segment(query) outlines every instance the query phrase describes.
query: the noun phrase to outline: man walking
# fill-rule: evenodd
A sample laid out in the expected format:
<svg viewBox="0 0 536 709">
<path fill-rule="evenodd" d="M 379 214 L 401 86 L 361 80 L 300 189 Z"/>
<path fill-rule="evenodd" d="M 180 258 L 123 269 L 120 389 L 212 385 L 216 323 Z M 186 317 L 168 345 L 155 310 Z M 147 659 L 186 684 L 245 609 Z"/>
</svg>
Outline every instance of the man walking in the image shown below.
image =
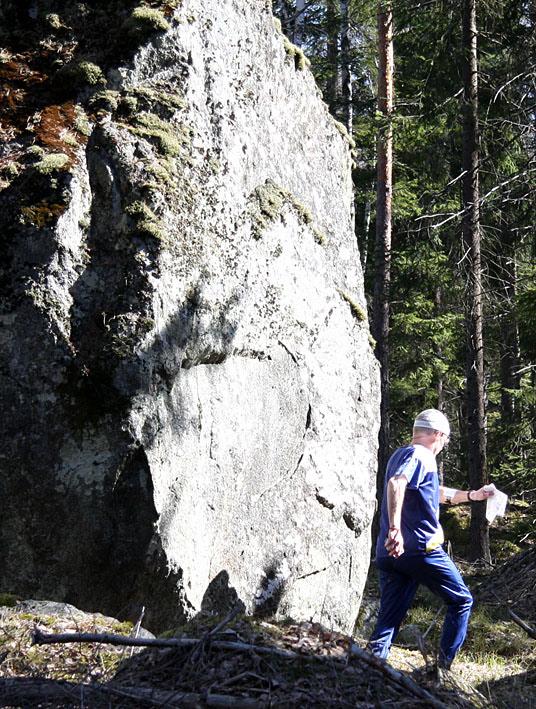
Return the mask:
<svg viewBox="0 0 536 709">
<path fill-rule="evenodd" d="M 376 627 L 369 641 L 368 648 L 375 656 L 385 658 L 414 597 L 419 584 L 425 585 L 445 602 L 447 608 L 440 645 L 439 666 L 448 669 L 465 638 L 473 599 L 457 568 L 441 546 L 444 540 L 443 533 L 439 520 L 439 502 L 453 504 L 484 500 L 492 494 L 482 488 L 475 491 L 456 490 L 439 485 L 436 457 L 449 442 L 450 426 L 444 414 L 434 408 L 420 413 L 414 421 L 412 443 L 400 448 L 391 456 L 387 466 L 381 512 L 380 530 L 376 548 L 376 562 L 379 570 L 381 601 Z"/>
</svg>

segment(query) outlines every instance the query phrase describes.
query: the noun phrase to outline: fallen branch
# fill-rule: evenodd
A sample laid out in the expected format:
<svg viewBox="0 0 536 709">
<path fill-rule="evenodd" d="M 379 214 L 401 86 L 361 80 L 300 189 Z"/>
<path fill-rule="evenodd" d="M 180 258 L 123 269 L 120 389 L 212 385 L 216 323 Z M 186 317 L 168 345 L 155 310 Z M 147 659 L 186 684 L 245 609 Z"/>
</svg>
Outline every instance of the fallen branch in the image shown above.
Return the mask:
<svg viewBox="0 0 536 709">
<path fill-rule="evenodd" d="M 536 629 L 532 628 L 529 624 L 524 621 L 507 605 L 507 611 L 509 615 L 516 624 L 524 630 L 531 638 L 536 639 Z M 495 597 L 499 603 L 502 603 L 500 599 L 493 589 L 491 589 L 491 592 Z"/>
<path fill-rule="evenodd" d="M 50 634 L 44 633 L 36 628 L 32 635 L 32 642 L 37 645 L 75 643 L 95 643 L 122 646 L 156 647 L 167 648 L 185 648 L 199 646 L 204 641 L 193 638 L 136 638 L 113 634 L 85 633 Z M 293 652 L 272 647 L 253 645 L 241 642 L 213 640 L 210 645 L 215 649 L 233 650 L 273 655 L 287 658 L 304 657 Z"/>
<path fill-rule="evenodd" d="M 213 637 L 219 632 L 236 617 L 239 613 L 243 612 L 244 608 L 243 604 L 240 603 L 235 606 L 231 610 L 228 615 L 213 628 L 207 632 L 206 637 Z"/>
<path fill-rule="evenodd" d="M 385 675 L 392 681 L 402 686 L 418 697 L 425 700 L 435 709 L 448 709 L 447 705 L 436 699 L 426 690 L 421 687 L 409 677 L 399 672 L 390 666 L 383 660 L 367 652 L 353 643 L 350 648 L 350 655 L 355 656 L 370 666 L 378 670 Z"/>
<path fill-rule="evenodd" d="M 257 709 L 265 704 L 258 699 L 208 693 L 204 694 L 178 691 L 166 691 L 143 687 L 123 687 L 119 685 L 81 684 L 65 681 L 34 678 L 10 678 L 0 680 L 0 706 L 36 706 L 46 702 L 61 702 L 62 706 L 66 701 L 89 702 L 93 705 L 97 702 L 105 702 L 107 707 L 111 696 L 132 700 L 138 706 L 148 705 L 174 707 L 197 707 L 202 706 L 238 709 Z"/>
<path fill-rule="evenodd" d="M 533 628 L 524 621 L 515 613 L 509 608 L 507 608 L 508 613 L 514 622 L 524 630 L 525 630 L 532 639 L 536 639 L 536 629 Z"/>
</svg>

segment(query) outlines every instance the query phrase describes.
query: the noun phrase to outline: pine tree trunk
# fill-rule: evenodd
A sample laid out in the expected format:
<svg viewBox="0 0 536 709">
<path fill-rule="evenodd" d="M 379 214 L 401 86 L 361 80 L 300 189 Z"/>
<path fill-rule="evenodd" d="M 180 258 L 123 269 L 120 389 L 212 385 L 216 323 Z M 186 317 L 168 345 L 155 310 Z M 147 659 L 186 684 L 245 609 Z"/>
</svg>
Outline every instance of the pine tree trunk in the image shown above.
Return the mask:
<svg viewBox="0 0 536 709">
<path fill-rule="evenodd" d="M 462 38 L 464 95 L 463 100 L 463 201 L 464 214 L 462 226 L 466 268 L 467 385 L 467 418 L 469 481 L 471 489 L 477 489 L 486 483 L 486 427 L 483 328 L 481 246 L 479 203 L 478 95 L 477 29 L 476 16 L 476 0 L 463 0 Z M 470 531 L 471 536 L 470 555 L 472 559 L 483 558 L 490 562 L 489 531 L 485 513 L 485 502 L 472 504 Z"/>
<path fill-rule="evenodd" d="M 384 473 L 389 454 L 389 330 L 391 263 L 392 166 L 393 154 L 393 134 L 391 120 L 393 108 L 393 75 L 394 67 L 393 44 L 393 22 L 391 2 L 378 4 L 378 44 L 379 60 L 378 83 L 378 109 L 384 117 L 384 122 L 378 133 L 377 148 L 377 189 L 375 275 L 373 313 L 373 334 L 376 341 L 376 353 L 381 369 L 381 423 L 379 439 L 377 500 L 381 500 Z"/>
<path fill-rule="evenodd" d="M 350 41 L 349 40 L 349 0 L 341 0 L 340 6 L 341 20 L 341 28 L 340 32 L 341 40 L 341 89 L 344 120 L 345 126 L 351 136 L 353 130 L 352 84 L 351 73 Z"/>
</svg>

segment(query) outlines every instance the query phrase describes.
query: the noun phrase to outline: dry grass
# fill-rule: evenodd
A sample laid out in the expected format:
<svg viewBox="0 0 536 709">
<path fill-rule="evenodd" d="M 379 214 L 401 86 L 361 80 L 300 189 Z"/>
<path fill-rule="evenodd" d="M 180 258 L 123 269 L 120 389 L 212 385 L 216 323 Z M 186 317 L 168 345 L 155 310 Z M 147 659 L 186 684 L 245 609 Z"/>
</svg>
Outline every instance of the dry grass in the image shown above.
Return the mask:
<svg viewBox="0 0 536 709">
<path fill-rule="evenodd" d="M 107 681 L 112 677 L 123 659 L 131 654 L 129 648 L 116 648 L 106 645 L 58 645 L 36 646 L 32 645 L 32 634 L 35 627 L 46 633 L 91 632 L 111 632 L 128 634 L 131 629 L 130 624 L 120 622 L 97 615 L 89 616 L 75 615 L 71 618 L 37 614 L 19 611 L 15 608 L 1 607 L 0 612 L 0 655 L 3 659 L 0 665 L 0 676 L 5 678 L 21 676 L 80 682 L 97 681 Z"/>
</svg>

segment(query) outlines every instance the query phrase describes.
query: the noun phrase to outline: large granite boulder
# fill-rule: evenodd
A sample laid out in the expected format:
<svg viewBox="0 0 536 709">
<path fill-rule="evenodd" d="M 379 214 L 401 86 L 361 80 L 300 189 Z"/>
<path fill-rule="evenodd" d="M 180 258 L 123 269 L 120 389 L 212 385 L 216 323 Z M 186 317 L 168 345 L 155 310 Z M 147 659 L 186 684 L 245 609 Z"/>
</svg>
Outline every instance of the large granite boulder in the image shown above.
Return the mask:
<svg viewBox="0 0 536 709">
<path fill-rule="evenodd" d="M 353 230 L 351 160 L 347 139 L 329 115 L 302 55 L 281 36 L 266 4 L 244 0 L 184 0 L 159 36 L 141 49 L 131 64 L 108 72 L 108 89 L 92 96 L 88 143 L 66 170 L 60 163 L 4 190 L 0 384 L 4 422 L 1 434 L 0 583 L 4 591 L 53 598 L 123 618 L 147 606 L 146 625 L 156 630 L 203 609 L 222 611 L 239 599 L 248 610 L 316 620 L 349 631 L 355 619 L 368 567 L 378 424 L 378 373 L 370 342 L 359 257 Z M 42 215 L 27 203 L 30 188 L 42 205 L 46 191 L 62 194 L 65 206 Z M 17 212 L 16 191 L 26 190 L 24 213 Z"/>
</svg>

